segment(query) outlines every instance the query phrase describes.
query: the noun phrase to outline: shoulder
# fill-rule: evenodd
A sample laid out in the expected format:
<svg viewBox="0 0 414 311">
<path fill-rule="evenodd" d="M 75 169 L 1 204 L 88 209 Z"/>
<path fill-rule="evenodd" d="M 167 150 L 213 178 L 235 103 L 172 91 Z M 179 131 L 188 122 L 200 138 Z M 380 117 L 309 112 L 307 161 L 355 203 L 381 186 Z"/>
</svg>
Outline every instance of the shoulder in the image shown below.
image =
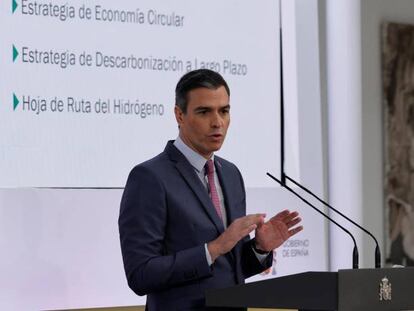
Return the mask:
<svg viewBox="0 0 414 311">
<path fill-rule="evenodd" d="M 244 189 L 244 181 L 241 173 L 237 166 L 233 163 L 229 161 L 218 156 L 215 156 L 215 160 L 217 165 L 219 169 L 232 183 L 236 184 L 240 184 L 243 189 Z"/>
<path fill-rule="evenodd" d="M 224 170 L 226 170 L 234 172 L 240 175 L 241 175 L 240 171 L 237 166 L 233 163 L 225 159 L 218 156 L 215 156 L 215 160 L 217 164 L 218 165 Z"/>
<path fill-rule="evenodd" d="M 129 174 L 128 181 L 132 178 L 144 178 L 142 177 L 158 179 L 161 172 L 165 171 L 167 167 L 171 166 L 171 162 L 168 157 L 168 156 L 164 151 L 158 155 L 144 162 L 140 163 L 133 167 Z"/>
</svg>

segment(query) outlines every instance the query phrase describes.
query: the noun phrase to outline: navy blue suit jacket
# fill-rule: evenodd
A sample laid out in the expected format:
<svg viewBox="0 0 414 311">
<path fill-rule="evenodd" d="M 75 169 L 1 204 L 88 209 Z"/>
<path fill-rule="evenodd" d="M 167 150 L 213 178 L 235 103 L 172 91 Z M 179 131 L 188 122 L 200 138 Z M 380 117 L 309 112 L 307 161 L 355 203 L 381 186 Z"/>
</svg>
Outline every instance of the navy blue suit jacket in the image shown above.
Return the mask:
<svg viewBox="0 0 414 311">
<path fill-rule="evenodd" d="M 206 190 L 193 168 L 181 152 L 170 141 L 163 152 L 154 158 L 135 167 L 130 174 L 122 197 L 119 221 L 120 239 L 125 270 L 130 288 L 139 295 L 147 295 L 147 311 L 166 310 L 204 310 L 204 294 L 206 289 L 226 287 L 244 283 L 244 279 L 262 271 L 271 265 L 272 255 L 268 256 L 264 265 L 260 264 L 253 252 L 251 245 L 252 241 L 247 237 L 236 245 L 231 252 L 219 257 L 210 267 L 207 262 L 204 245 L 218 237 L 224 230 L 223 223 L 217 214 Z M 244 184 L 240 173 L 234 164 L 215 156 L 215 165 L 223 192 L 229 224 L 246 213 Z"/>
</svg>

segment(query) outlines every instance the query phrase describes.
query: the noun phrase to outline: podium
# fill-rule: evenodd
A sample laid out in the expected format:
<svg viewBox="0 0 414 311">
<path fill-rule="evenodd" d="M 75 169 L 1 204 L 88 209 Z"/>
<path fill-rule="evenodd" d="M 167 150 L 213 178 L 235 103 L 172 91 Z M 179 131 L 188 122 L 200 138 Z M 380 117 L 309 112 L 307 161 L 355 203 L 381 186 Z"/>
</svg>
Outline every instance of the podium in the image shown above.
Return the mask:
<svg viewBox="0 0 414 311">
<path fill-rule="evenodd" d="M 213 307 L 278 308 L 288 309 L 311 310 L 365 311 L 414 310 L 414 268 L 383 268 L 381 269 L 363 269 L 341 270 L 337 272 L 309 272 L 297 274 L 220 289 L 208 290 L 206 294 L 206 306 Z"/>
</svg>

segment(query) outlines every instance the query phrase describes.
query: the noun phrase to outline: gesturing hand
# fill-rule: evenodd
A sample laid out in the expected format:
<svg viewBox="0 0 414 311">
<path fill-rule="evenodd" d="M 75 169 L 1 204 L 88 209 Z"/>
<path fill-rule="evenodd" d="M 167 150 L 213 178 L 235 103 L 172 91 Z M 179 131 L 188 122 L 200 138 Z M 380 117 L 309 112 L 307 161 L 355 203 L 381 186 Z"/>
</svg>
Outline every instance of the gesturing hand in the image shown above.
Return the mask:
<svg viewBox="0 0 414 311">
<path fill-rule="evenodd" d="M 273 217 L 268 221 L 262 224 L 259 224 L 255 232 L 256 246 L 258 249 L 269 252 L 276 248 L 280 246 L 289 238 L 295 234 L 303 230 L 303 226 L 293 227 L 297 225 L 301 220 L 297 211 L 291 212 L 287 210 L 284 210 Z"/>
<path fill-rule="evenodd" d="M 207 246 L 210 254 L 213 261 L 219 256 L 224 254 L 230 251 L 237 243 L 251 232 L 263 224 L 264 220 L 265 214 L 252 214 L 237 219 L 231 223 L 231 225 L 216 239 L 208 243 Z"/>
</svg>

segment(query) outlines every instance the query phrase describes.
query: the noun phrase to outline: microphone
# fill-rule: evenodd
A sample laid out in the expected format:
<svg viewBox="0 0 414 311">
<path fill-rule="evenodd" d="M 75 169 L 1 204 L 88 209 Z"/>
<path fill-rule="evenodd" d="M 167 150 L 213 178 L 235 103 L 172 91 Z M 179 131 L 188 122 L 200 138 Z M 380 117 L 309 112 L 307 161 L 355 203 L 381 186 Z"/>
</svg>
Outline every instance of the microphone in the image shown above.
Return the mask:
<svg viewBox="0 0 414 311">
<path fill-rule="evenodd" d="M 375 268 L 381 268 L 381 255 L 379 245 L 377 240 L 373 234 L 363 227 L 338 210 L 333 207 L 329 204 L 323 200 L 321 199 L 311 191 L 300 184 L 293 179 L 286 175 L 287 180 L 291 181 L 294 184 L 312 196 L 320 202 L 341 216 L 367 234 L 373 239 L 376 245 L 375 252 Z"/>
<path fill-rule="evenodd" d="M 282 8 L 281 1 L 279 0 L 279 26 L 280 66 L 280 167 L 281 169 L 280 180 L 277 179 L 269 173 L 266 174 L 270 177 L 295 195 L 329 220 L 334 223 L 343 230 L 350 235 L 354 243 L 353 258 L 353 268 L 358 269 L 358 250 L 354 236 L 347 230 L 327 215 L 308 202 L 304 198 L 287 186 L 286 181 L 290 181 L 315 198 L 329 208 L 333 210 L 372 237 L 376 243 L 375 256 L 375 268 L 381 268 L 381 257 L 378 243 L 375 237 L 368 231 L 328 204 L 319 198 L 310 191 L 296 182 L 287 175 L 285 173 L 285 129 L 284 94 L 283 71 L 283 51 L 282 28 Z"/>
<path fill-rule="evenodd" d="M 284 170 L 285 143 L 284 130 L 285 130 L 284 109 L 284 99 L 283 68 L 283 51 L 282 28 L 282 16 L 281 11 L 282 13 L 281 1 L 279 1 L 279 34 L 280 68 L 280 112 L 281 121 L 280 132 L 280 157 L 281 177 L 280 182 L 282 186 L 286 186 L 286 180 Z"/>
<path fill-rule="evenodd" d="M 359 266 L 358 261 L 359 259 L 358 250 L 355 238 L 354 237 L 349 231 L 334 220 L 326 214 L 324 213 L 309 202 L 297 193 L 287 185 L 285 183 L 283 186 L 282 182 L 275 177 L 269 173 L 265 173 L 272 179 L 279 183 L 280 185 L 288 190 L 292 193 L 309 206 L 311 207 L 320 214 L 322 215 L 330 221 L 335 224 L 350 236 L 354 244 L 353 254 L 352 259 L 352 268 L 357 270 Z M 289 179 L 289 178 L 286 174 L 285 177 Z"/>
</svg>

